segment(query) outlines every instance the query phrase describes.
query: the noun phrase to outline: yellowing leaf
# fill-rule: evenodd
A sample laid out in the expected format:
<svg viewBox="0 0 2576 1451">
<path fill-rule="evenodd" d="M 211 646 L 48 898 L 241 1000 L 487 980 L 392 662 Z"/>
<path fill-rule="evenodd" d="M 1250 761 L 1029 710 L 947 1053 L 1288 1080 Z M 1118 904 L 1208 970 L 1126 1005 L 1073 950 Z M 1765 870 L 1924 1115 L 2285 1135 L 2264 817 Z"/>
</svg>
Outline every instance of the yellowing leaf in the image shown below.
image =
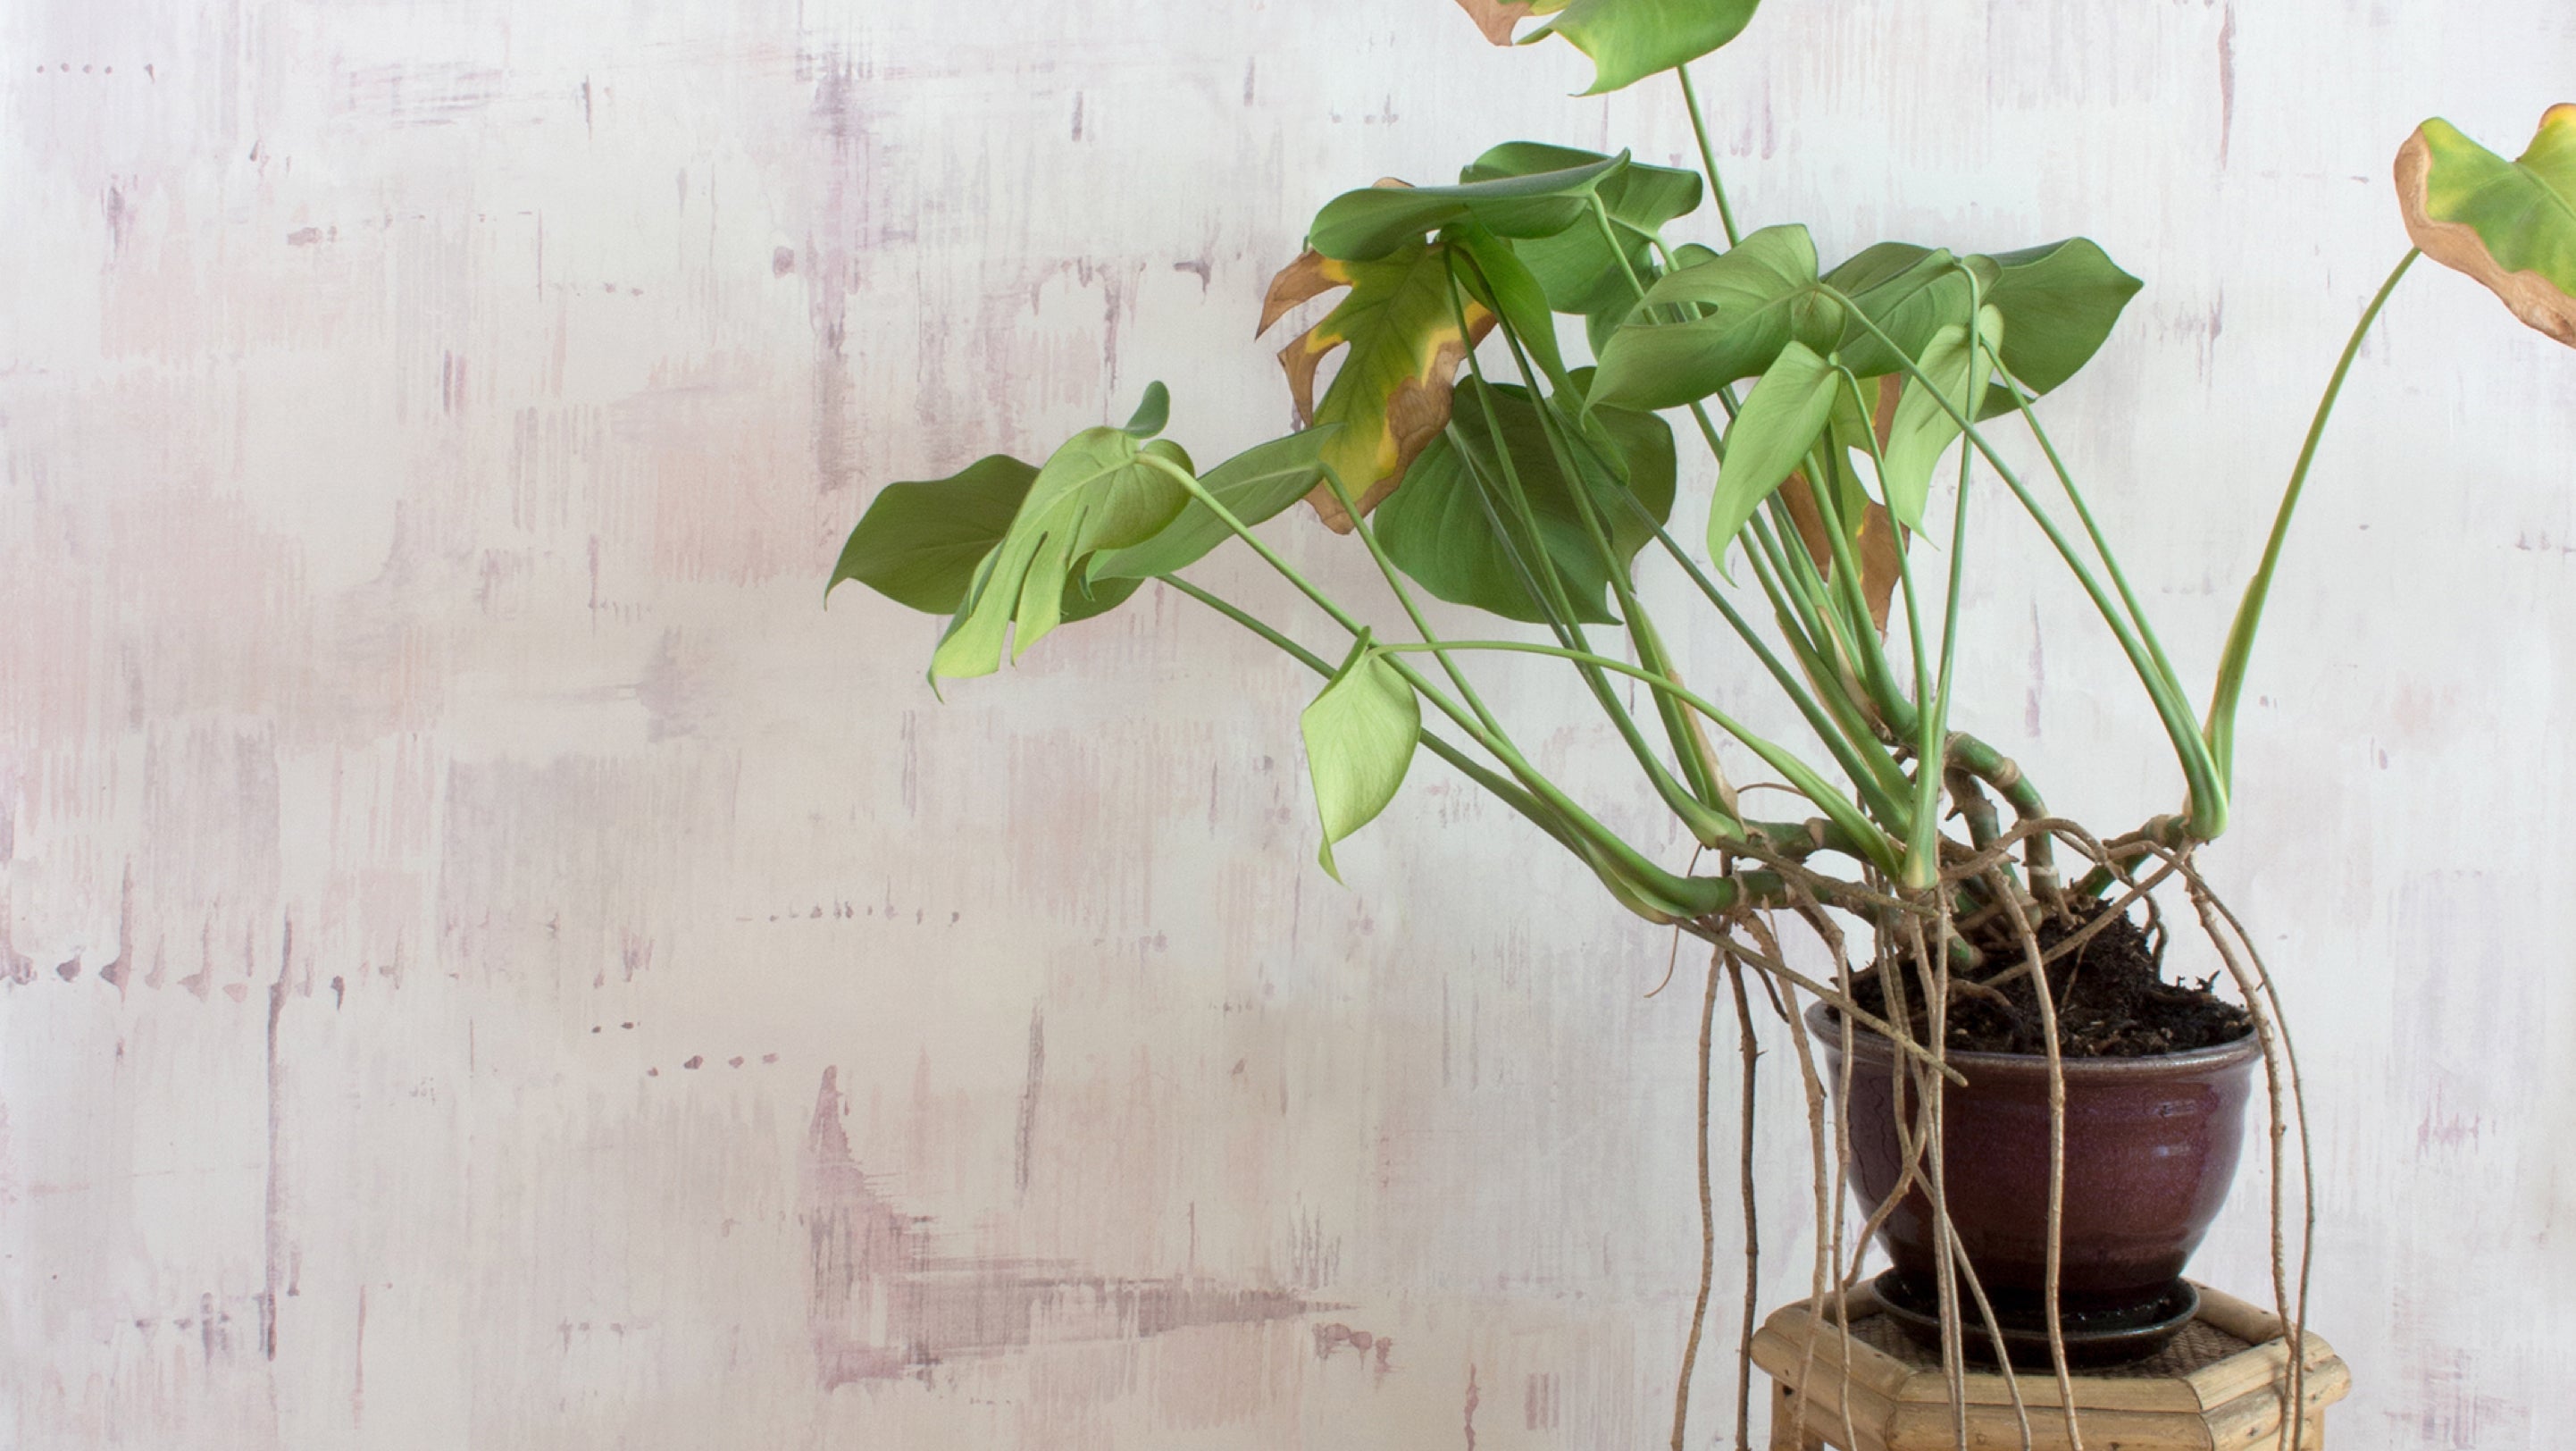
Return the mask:
<svg viewBox="0 0 2576 1451">
<path fill-rule="evenodd" d="M 2395 170 L 2400 205 L 2411 240 L 2426 256 L 2471 276 L 2497 294 L 2518 319 L 2560 341 L 2576 347 L 2576 104 L 2561 103 L 2546 110 L 2533 140 L 2521 156 L 2508 163 L 2438 118 L 2425 121 L 2399 150 Z"/>
<path fill-rule="evenodd" d="M 1511 46 L 1517 22 L 1534 14 L 1547 13 L 1562 7 L 1563 0 L 1543 6 L 1526 0 L 1457 0 L 1492 45 Z"/>
<path fill-rule="evenodd" d="M 1259 329 L 1265 331 L 1290 308 L 1340 286 L 1351 290 L 1323 320 L 1287 345 L 1280 355 L 1301 424 L 1343 426 L 1322 448 L 1322 461 L 1339 475 L 1364 515 L 1397 487 L 1412 460 L 1449 422 L 1455 378 L 1469 351 L 1494 323 L 1490 311 L 1468 298 L 1453 306 L 1446 245 L 1414 242 L 1377 261 L 1340 261 L 1309 250 L 1276 276 L 1266 299 Z M 1319 517 L 1338 532 L 1349 532 L 1353 522 L 1323 484 L 1308 496 Z M 1324 356 L 1339 347 L 1348 350 L 1320 401 L 1315 398 L 1315 375 Z M 1468 326 L 1458 327 L 1461 306 Z"/>
</svg>

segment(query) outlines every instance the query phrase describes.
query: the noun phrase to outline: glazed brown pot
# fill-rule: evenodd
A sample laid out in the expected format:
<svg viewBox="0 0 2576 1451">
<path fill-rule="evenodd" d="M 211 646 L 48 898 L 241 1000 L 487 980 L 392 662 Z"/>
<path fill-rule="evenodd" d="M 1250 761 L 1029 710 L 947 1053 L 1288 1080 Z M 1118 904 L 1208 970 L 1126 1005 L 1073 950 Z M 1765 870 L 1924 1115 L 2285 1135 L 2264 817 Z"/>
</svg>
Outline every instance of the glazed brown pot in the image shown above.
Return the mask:
<svg viewBox="0 0 2576 1451">
<path fill-rule="evenodd" d="M 2143 1312 L 2171 1290 L 2226 1197 L 2239 1159 L 2245 1107 L 2262 1050 L 2252 1035 L 2217 1047 L 2150 1058 L 2063 1060 L 2066 1100 L 2061 1306 L 2067 1314 Z M 1942 1094 L 1948 1208 L 1973 1268 L 2001 1314 L 2036 1312 L 2044 1290 L 2049 1160 L 2047 1060 L 2035 1055 L 1953 1052 L 1946 1059 L 1968 1082 Z M 1896 1051 L 1884 1037 L 1855 1033 L 1849 1104 L 1852 1179 L 1866 1210 L 1883 1203 L 1902 1177 L 1897 1127 L 1900 1099 L 1891 1070 Z M 1933 1287 L 1937 1271 L 1930 1203 L 1918 1187 L 1891 1214 L 1881 1233 L 1899 1274 L 1916 1286 Z M 1810 1030 L 1822 1044 L 1833 1092 L 1841 1089 L 1842 1025 L 1821 1003 L 1806 1014 Z"/>
</svg>

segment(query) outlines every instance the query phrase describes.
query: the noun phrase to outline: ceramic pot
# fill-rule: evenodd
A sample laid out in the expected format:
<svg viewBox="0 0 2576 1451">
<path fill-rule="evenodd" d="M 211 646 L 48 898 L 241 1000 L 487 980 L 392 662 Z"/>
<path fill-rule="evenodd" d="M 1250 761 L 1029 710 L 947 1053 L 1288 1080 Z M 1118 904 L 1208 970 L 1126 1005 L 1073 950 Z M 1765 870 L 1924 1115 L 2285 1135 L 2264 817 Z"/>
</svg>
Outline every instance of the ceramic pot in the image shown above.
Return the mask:
<svg viewBox="0 0 2576 1451">
<path fill-rule="evenodd" d="M 2241 1151 L 2245 1108 L 2261 1056 L 2259 1039 L 2251 1035 L 2223 1046 L 2149 1058 L 2063 1060 L 2066 1087 L 2065 1158 L 2060 1301 L 2064 1314 L 2107 1322 L 2149 1317 L 2174 1294 L 2180 1274 L 2227 1196 Z M 1944 1091 L 1944 1176 L 1950 1213 L 1969 1258 L 2001 1318 L 2036 1319 L 2044 1302 L 2049 1151 L 2048 1063 L 2036 1055 L 1952 1052 L 1947 1060 L 1968 1082 Z M 1911 1111 L 1911 1096 L 1896 1089 L 1893 1045 L 1875 1033 L 1855 1033 L 1849 1104 L 1852 1179 L 1865 1211 L 1883 1203 L 1902 1177 L 1896 1114 Z M 1894 1210 L 1881 1232 L 1898 1274 L 1915 1287 L 1935 1288 L 1937 1260 L 1929 1200 L 1918 1187 Z M 1841 1092 L 1841 1024 L 1819 1003 L 1806 1014 L 1834 1092 Z"/>
</svg>

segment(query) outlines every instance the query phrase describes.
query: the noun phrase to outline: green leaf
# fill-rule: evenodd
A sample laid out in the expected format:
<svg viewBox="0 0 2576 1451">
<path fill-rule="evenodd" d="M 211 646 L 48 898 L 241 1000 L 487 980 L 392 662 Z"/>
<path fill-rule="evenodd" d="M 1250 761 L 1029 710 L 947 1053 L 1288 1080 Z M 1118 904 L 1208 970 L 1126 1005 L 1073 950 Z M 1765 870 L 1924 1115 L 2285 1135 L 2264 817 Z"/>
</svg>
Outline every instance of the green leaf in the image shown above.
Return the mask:
<svg viewBox="0 0 2576 1451">
<path fill-rule="evenodd" d="M 1340 425 L 1322 425 L 1255 446 L 1210 470 L 1199 482 L 1245 526 L 1256 525 L 1286 510 L 1323 481 L 1322 450 Z M 1172 522 L 1143 543 L 1094 555 L 1088 570 L 1090 580 L 1141 579 L 1174 572 L 1198 560 L 1234 536 L 1231 529 L 1204 504 L 1192 499 Z"/>
<path fill-rule="evenodd" d="M 1784 347 L 1749 395 L 1727 433 L 1725 455 L 1713 493 L 1708 538 L 1711 559 L 1724 572 L 1728 547 L 1761 502 L 1796 470 L 1829 421 L 1840 376 L 1826 360 L 1804 344 L 1792 341 Z"/>
<path fill-rule="evenodd" d="M 1280 357 L 1300 420 L 1310 425 L 1341 424 L 1343 430 L 1325 443 L 1321 458 L 1354 494 L 1363 515 L 1397 487 L 1413 459 L 1448 423 L 1454 380 L 1470 348 L 1492 327 L 1493 312 L 1471 299 L 1464 304 L 1465 332 L 1450 298 L 1449 245 L 1416 242 L 1379 261 L 1345 261 L 1310 250 L 1273 279 L 1260 321 L 1263 332 L 1290 308 L 1337 286 L 1352 290 L 1322 321 L 1283 348 Z M 1346 533 L 1352 523 L 1328 491 L 1318 488 L 1308 498 L 1327 525 Z M 1314 396 L 1314 378 L 1323 356 L 1346 345 L 1348 352 L 1319 403 Z"/>
<path fill-rule="evenodd" d="M 1831 349 L 1843 331 L 1843 308 L 1820 291 L 1813 245 L 1802 225 L 1762 228 L 1725 255 L 1665 275 L 1648 290 L 1635 320 L 1617 328 L 1602 351 L 1592 403 L 1641 409 L 1671 407 L 1703 399 L 1729 383 L 1764 373 L 1793 341 L 1819 353 Z M 1647 314 L 1657 308 L 1678 309 L 1685 321 L 1657 321 Z"/>
<path fill-rule="evenodd" d="M 1694 172 L 1630 162 L 1626 168 L 1603 179 L 1596 188 L 1621 246 L 1615 253 L 1595 220 L 1547 236 L 1514 240 L 1512 247 L 1544 290 L 1553 311 L 1587 316 L 1615 308 L 1623 315 L 1638 297 L 1628 272 L 1650 279 L 1654 271 L 1650 240 L 1667 223 L 1698 208 L 1702 194 L 1701 178 Z M 1476 181 L 1575 167 L 1604 160 L 1598 153 L 1531 142 L 1509 142 L 1490 149 L 1462 171 L 1462 180 Z"/>
<path fill-rule="evenodd" d="M 1951 252 L 1903 243 L 1880 243 L 1862 251 L 1827 274 L 1825 282 L 1852 297 L 1856 316 L 1848 318 L 1837 350 L 1843 363 L 1861 379 L 1901 371 L 1904 359 L 1917 358 L 1936 331 L 1945 324 L 1964 325 L 1970 294 L 1970 280 Z M 1862 322 L 1862 316 L 1894 342 L 1893 348 Z"/>
<path fill-rule="evenodd" d="M 1068 586 L 1094 553 L 1140 544 L 1168 525 L 1190 499 L 1184 486 L 1149 458 L 1188 471 L 1188 455 L 1167 439 L 1141 443 L 1124 430 L 1097 426 L 1078 434 L 1055 452 L 1034 478 L 1000 543 L 985 560 L 932 658 L 932 678 L 961 678 L 991 674 L 1001 663 L 1007 633 L 1015 660 L 1066 617 L 1063 603 Z"/>
<path fill-rule="evenodd" d="M 1457 227 L 1447 234 L 1473 265 L 1460 274 L 1470 297 L 1499 316 L 1555 387 L 1564 388 L 1568 376 L 1545 291 L 1511 245 L 1479 227 Z"/>
<path fill-rule="evenodd" d="M 1968 259 L 1980 275 L 1984 302 L 1993 306 L 2008 323 L 2001 354 L 2004 367 L 2034 394 L 2045 394 L 2067 381 L 2101 347 L 2127 303 L 2144 284 L 2121 269 L 2091 240 L 2079 237 L 2041 246 Z M 1945 320 L 1963 323 L 1964 301 Z"/>
<path fill-rule="evenodd" d="M 2470 276 L 2496 293 L 2519 320 L 2565 344 L 2576 345 L 2576 103 L 2549 107 L 2524 153 L 2509 164 L 2438 118 L 2425 121 L 2401 148 L 2396 165 L 2397 188 L 2409 238 L 2429 257 Z"/>
<path fill-rule="evenodd" d="M 1551 33 L 1561 35 L 1594 61 L 1596 81 L 1584 94 L 1599 94 L 1621 89 L 1645 77 L 1687 63 L 1726 45 L 1746 27 L 1759 0 L 1569 0 L 1531 6 L 1530 14 L 1556 13 L 1556 18 L 1523 40 L 1527 44 Z"/>
<path fill-rule="evenodd" d="M 1440 599 L 1519 621 L 1544 624 L 1551 616 L 1524 582 L 1523 570 L 1539 571 L 1541 550 L 1553 562 L 1581 623 L 1613 623 L 1607 602 L 1609 568 L 1584 524 L 1576 498 L 1542 430 L 1539 407 L 1522 388 L 1505 385 L 1488 390 L 1512 461 L 1539 528 L 1535 546 L 1510 500 L 1479 400 L 1472 392 L 1459 427 L 1427 447 L 1400 490 L 1380 508 L 1373 520 L 1381 545 L 1399 568 Z M 1630 491 L 1658 524 L 1670 516 L 1675 484 L 1675 452 L 1670 428 L 1654 415 L 1605 408 L 1591 415 L 1590 434 L 1573 437 L 1576 466 L 1608 535 L 1618 568 L 1625 570 L 1654 533 L 1621 495 Z"/>
<path fill-rule="evenodd" d="M 1139 439 L 1150 438 L 1162 432 L 1168 421 L 1170 401 L 1168 389 L 1158 380 L 1149 383 L 1143 393 L 1139 406 L 1122 430 Z"/>
<path fill-rule="evenodd" d="M 1338 672 L 1301 715 L 1301 731 L 1324 834 L 1318 860 L 1337 882 L 1340 878 L 1332 848 L 1375 818 L 1398 793 L 1420 737 L 1420 705 L 1411 687 L 1385 657 L 1375 652 L 1365 631 Z"/>
<path fill-rule="evenodd" d="M 1919 378 L 1908 378 L 1895 409 L 1883 453 L 1881 488 L 1892 517 L 1908 529 L 1920 531 L 1932 474 L 1941 454 L 1962 430 L 1941 399 L 1962 415 L 1969 415 L 1973 401 L 1984 397 L 1991 368 L 1985 348 L 1971 348 L 1966 328 L 1954 323 L 1940 328 L 1922 351 L 1917 367 L 1938 385 L 1938 395 Z M 2000 351 L 2008 334 L 1999 309 L 1981 308 L 1978 320 L 1988 348 Z"/>
<path fill-rule="evenodd" d="M 965 598 L 978 567 L 1000 542 L 1038 471 L 1036 467 L 1005 455 L 992 455 L 943 480 L 897 482 L 881 488 L 849 536 L 827 586 L 826 596 L 842 582 L 855 580 L 897 602 L 926 613 L 953 614 Z M 1134 583 L 1121 581 L 1095 588 L 1069 584 L 1060 608 L 1068 622 L 1103 613 L 1132 595 Z"/>
<path fill-rule="evenodd" d="M 1309 246 L 1326 257 L 1347 261 L 1376 261 L 1452 222 L 1471 221 L 1502 237 L 1541 237 L 1560 232 L 1588 218 L 1594 188 L 1629 164 L 1625 153 L 1562 169 L 1519 175 L 1506 175 L 1449 186 L 1419 187 L 1386 184 L 1347 192 L 1331 201 L 1316 216 L 1309 232 Z"/>
<path fill-rule="evenodd" d="M 952 614 L 964 598 L 977 566 L 1001 539 L 1039 470 L 1034 466 L 999 453 L 982 458 L 947 479 L 890 483 L 879 491 L 847 539 L 827 586 L 826 596 L 842 582 L 855 580 L 900 603 L 927 613 Z"/>
</svg>

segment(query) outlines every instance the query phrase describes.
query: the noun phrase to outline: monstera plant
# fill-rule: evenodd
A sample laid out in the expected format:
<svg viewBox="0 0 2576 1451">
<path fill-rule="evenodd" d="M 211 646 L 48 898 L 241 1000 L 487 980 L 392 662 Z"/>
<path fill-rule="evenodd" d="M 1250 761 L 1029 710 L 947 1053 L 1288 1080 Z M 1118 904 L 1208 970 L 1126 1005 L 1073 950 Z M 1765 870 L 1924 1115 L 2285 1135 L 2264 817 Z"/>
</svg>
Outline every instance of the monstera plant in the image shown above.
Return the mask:
<svg viewBox="0 0 2576 1451">
<path fill-rule="evenodd" d="M 1384 182 L 1330 199 L 1260 306 L 1261 329 L 1332 299 L 1278 354 L 1300 428 L 1204 468 L 1165 433 L 1170 399 L 1156 383 L 1124 426 L 1085 428 L 1038 464 L 991 455 L 944 479 L 885 485 L 858 522 L 833 574 L 949 620 L 930 654 L 932 683 L 990 674 L 1064 625 L 1116 608 L 1149 580 L 1240 624 L 1322 681 L 1299 723 L 1320 826 L 1320 861 L 1389 805 L 1422 750 L 1494 795 L 1636 915 L 1711 944 L 1707 1006 L 1731 983 L 1750 1064 L 1759 985 L 1779 1009 L 1807 1087 L 1819 1176 L 1842 1179 L 1813 1034 L 1840 1071 L 1835 1143 L 1879 1133 L 1898 1148 L 1856 1234 L 1835 1204 L 1818 1246 L 1817 1293 L 1840 1293 L 1873 1231 L 1915 1242 L 1938 1331 L 1955 1351 L 1974 1316 L 1999 1343 L 2017 1294 L 2038 1312 L 2048 1364 L 2067 1375 L 2062 1244 L 2083 1186 L 2064 1108 L 2083 1060 L 2226 1055 L 2265 1062 L 2277 1169 L 2297 1087 L 2268 977 L 2192 862 L 2229 824 L 2235 716 L 2275 568 L 2322 433 L 2363 335 L 2418 254 L 2484 282 L 2532 327 L 2576 343 L 2576 105 L 2551 108 L 2524 154 L 2506 162 L 2435 119 L 2404 143 L 2395 172 L 2410 250 L 2362 315 L 2327 384 L 2204 701 L 2177 672 L 2038 409 L 2103 346 L 2141 283 L 2081 236 L 1988 255 L 1890 239 L 1826 264 L 1802 225 L 1738 229 L 1685 66 L 1743 30 L 1754 0 L 1459 0 L 1495 43 L 1562 37 L 1594 61 L 1596 93 L 1670 75 L 1700 143 L 1697 173 L 1529 140 L 1497 145 L 1436 186 Z M 2096 833 L 2052 815 L 2034 781 L 1975 733 L 1979 690 L 1956 669 L 1977 509 L 2026 515 L 2100 616 L 2172 748 L 2184 797 L 2126 832 Z M 1537 762 L 1476 680 L 1504 654 L 1547 658 L 1600 713 L 1602 749 L 1629 760 L 1696 846 L 1684 861 L 1616 832 Z M 2042 1244 L 2023 1285 L 1950 1212 L 1979 1165 L 1945 1149 L 1990 1054 L 2039 1063 L 2050 1107 L 2045 1180 L 2014 1191 Z M 1301 500 L 1382 572 L 1401 617 L 1372 619 L 1307 576 L 1265 538 Z M 2183 887 L 2233 975 L 2234 999 L 2159 978 L 2164 926 L 2135 924 L 2163 883 Z M 1727 658 L 1684 659 L 1636 586 L 1646 570 L 1669 570 L 1741 646 Z M 1185 571 L 1236 540 L 1278 575 L 1285 605 L 1223 598 Z M 1724 701 L 1767 690 L 1795 709 L 1804 737 L 1766 737 Z M 1875 1043 L 1896 1092 L 1856 1108 L 1852 1059 Z M 1813 929 L 1831 967 L 1799 971 L 1775 927 L 1782 916 Z M 1424 595 L 1494 617 L 1475 639 L 1436 631 Z M 2035 440 L 2047 472 L 2027 479 L 1994 444 L 2004 430 Z M 2284 1255 L 2275 1173 L 2275 1294 L 2299 1323 Z M 1766 815 L 1745 789 L 1759 780 L 1801 803 Z M 1692 1353 L 1711 1288 L 1704 1262 Z M 1700 1169 L 1708 1174 L 1704 1056 Z"/>
</svg>

